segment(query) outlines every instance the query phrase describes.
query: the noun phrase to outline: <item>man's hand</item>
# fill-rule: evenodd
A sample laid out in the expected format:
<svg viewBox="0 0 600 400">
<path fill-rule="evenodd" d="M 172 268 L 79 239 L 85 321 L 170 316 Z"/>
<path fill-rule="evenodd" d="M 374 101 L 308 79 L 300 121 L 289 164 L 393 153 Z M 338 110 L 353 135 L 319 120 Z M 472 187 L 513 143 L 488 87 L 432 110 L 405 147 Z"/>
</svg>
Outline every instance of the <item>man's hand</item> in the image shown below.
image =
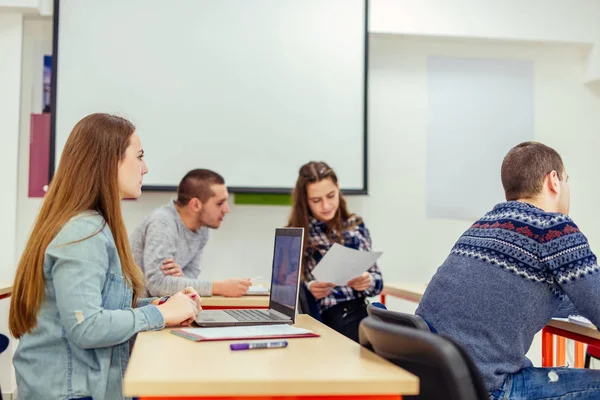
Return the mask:
<svg viewBox="0 0 600 400">
<path fill-rule="evenodd" d="M 182 269 L 175 261 L 173 258 L 168 258 L 162 262 L 162 266 L 160 268 L 163 272 L 165 275 L 178 276 L 184 276 Z"/>
<path fill-rule="evenodd" d="M 230 280 L 218 281 L 213 282 L 213 295 L 220 295 L 228 297 L 241 297 L 247 293 L 248 289 L 252 284 L 250 279 L 228 279 Z"/>
</svg>

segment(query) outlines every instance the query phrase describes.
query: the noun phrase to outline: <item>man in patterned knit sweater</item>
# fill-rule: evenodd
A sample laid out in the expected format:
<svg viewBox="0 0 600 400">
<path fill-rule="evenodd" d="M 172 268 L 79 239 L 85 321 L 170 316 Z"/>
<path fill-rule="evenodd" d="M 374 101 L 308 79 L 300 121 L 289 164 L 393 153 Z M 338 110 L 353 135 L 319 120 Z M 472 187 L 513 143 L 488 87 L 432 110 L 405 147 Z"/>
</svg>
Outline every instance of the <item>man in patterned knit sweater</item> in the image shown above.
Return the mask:
<svg viewBox="0 0 600 400">
<path fill-rule="evenodd" d="M 560 156 L 556 151 L 540 143 L 525 142 L 511 149 L 502 162 L 501 176 L 507 202 L 497 205 L 469 228 L 458 240 L 428 286 L 416 313 L 425 319 L 436 332 L 452 337 L 464 346 L 481 371 L 491 399 L 600 399 L 600 371 L 566 368 L 551 369 L 535 368 L 525 356 L 531 345 L 534 335 L 544 327 L 553 316 L 577 313 L 590 319 L 596 326 L 600 326 L 600 276 L 598 264 L 585 236 L 568 216 L 570 199 L 568 176 Z"/>
</svg>

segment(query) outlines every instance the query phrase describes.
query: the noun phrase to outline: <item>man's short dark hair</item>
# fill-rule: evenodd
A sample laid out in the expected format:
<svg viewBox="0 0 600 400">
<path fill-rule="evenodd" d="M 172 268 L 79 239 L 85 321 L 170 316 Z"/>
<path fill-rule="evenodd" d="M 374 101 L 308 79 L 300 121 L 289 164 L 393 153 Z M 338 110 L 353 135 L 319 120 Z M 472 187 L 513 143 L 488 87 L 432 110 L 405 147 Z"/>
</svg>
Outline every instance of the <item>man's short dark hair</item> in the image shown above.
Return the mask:
<svg viewBox="0 0 600 400">
<path fill-rule="evenodd" d="M 531 198 L 541 193 L 543 186 L 543 182 L 547 174 L 553 171 L 556 171 L 561 181 L 564 170 L 564 165 L 561 157 L 555 150 L 550 147 L 538 142 L 524 142 L 511 149 L 505 157 L 502 164 L 501 171 L 501 178 L 505 193 L 506 201 Z"/>
<path fill-rule="evenodd" d="M 197 198 L 203 203 L 216 194 L 211 190 L 211 186 L 217 184 L 225 184 L 224 178 L 216 172 L 206 169 L 195 169 L 188 172 L 183 178 L 178 186 L 177 195 L 177 203 L 182 206 L 187 205 L 191 199 Z"/>
</svg>

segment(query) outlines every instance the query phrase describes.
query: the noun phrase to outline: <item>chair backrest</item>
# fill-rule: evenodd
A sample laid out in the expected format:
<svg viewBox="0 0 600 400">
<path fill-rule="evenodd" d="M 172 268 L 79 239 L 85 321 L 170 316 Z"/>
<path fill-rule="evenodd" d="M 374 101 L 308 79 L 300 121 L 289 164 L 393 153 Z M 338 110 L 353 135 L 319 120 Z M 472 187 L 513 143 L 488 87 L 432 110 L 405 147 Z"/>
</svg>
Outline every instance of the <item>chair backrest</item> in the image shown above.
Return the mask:
<svg viewBox="0 0 600 400">
<path fill-rule="evenodd" d="M 430 400 L 444 399 L 449 400 L 487 400 L 489 396 L 486 390 L 482 393 L 477 389 L 484 386 L 479 374 L 473 374 L 467 364 L 468 355 L 461 350 L 456 344 L 444 337 L 433 333 L 385 322 L 368 316 L 360 324 L 359 336 L 361 345 L 373 351 L 377 354 L 419 377 L 420 381 L 420 394 L 415 398 Z"/>
<path fill-rule="evenodd" d="M 430 332 L 430 329 L 428 325 L 420 316 L 393 311 L 376 307 L 370 304 L 369 304 L 367 308 L 368 315 L 376 319 L 386 322 Z"/>
<path fill-rule="evenodd" d="M 300 283 L 299 296 L 298 302 L 297 309 L 298 314 L 308 314 L 316 320 L 321 321 L 320 309 L 316 299 L 308 289 L 304 283 Z"/>
<path fill-rule="evenodd" d="M 7 349 L 9 344 L 9 340 L 8 337 L 2 334 L 0 334 L 0 354 L 1 354 Z M 0 398 L 2 398 L 2 390 L 0 386 Z"/>
<path fill-rule="evenodd" d="M 473 360 L 467 352 L 464 347 L 448 336 L 442 335 L 444 338 L 454 344 L 455 346 L 461 354 L 471 374 L 472 380 L 475 387 L 477 393 L 480 398 L 488 398 L 489 393 L 484 383 L 483 378 L 478 368 Z"/>
<path fill-rule="evenodd" d="M 2 334 L 0 334 L 0 354 L 6 350 L 9 344 L 9 338 Z"/>
</svg>

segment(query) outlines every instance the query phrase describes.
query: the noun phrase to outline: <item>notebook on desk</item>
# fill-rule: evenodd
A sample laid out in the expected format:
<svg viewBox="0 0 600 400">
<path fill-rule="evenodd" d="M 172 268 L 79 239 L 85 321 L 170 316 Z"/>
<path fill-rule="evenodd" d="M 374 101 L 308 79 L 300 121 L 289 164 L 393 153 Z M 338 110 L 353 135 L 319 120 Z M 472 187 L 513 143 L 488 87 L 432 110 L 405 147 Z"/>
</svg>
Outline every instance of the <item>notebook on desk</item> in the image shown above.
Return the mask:
<svg viewBox="0 0 600 400">
<path fill-rule="evenodd" d="M 247 296 L 268 296 L 270 293 L 269 289 L 263 286 L 250 286 L 246 295 Z"/>
<path fill-rule="evenodd" d="M 269 309 L 204 310 L 198 314 L 195 321 L 198 326 L 204 327 L 227 326 L 266 325 L 273 324 L 291 324 L 295 322 L 300 280 L 300 268 L 303 251 L 303 242 L 304 228 L 278 228 L 275 232 L 274 249 L 269 304 Z"/>
<path fill-rule="evenodd" d="M 320 335 L 306 329 L 285 325 L 268 325 L 264 326 L 244 326 L 222 327 L 200 328 L 184 328 L 171 330 L 172 334 L 194 341 L 246 340 L 273 339 L 320 337 Z"/>
</svg>

